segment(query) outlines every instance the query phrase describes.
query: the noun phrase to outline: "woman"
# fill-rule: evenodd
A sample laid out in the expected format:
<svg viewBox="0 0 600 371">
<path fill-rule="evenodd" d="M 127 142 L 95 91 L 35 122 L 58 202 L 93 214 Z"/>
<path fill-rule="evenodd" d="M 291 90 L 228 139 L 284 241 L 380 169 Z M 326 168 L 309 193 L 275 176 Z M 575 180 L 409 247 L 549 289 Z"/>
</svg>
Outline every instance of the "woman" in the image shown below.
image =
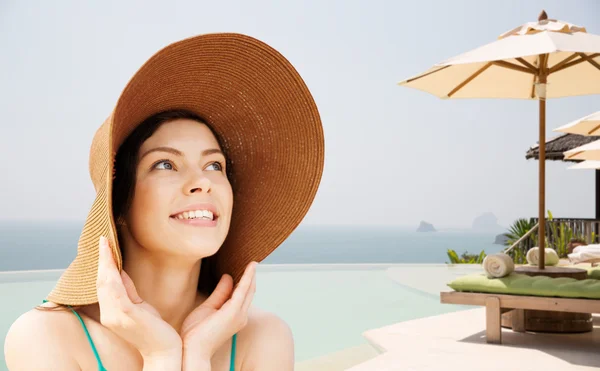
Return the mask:
<svg viewBox="0 0 600 371">
<path fill-rule="evenodd" d="M 41 306 L 22 315 L 10 328 L 5 344 L 6 361 L 10 370 L 112 370 L 293 370 L 293 340 L 289 327 L 276 315 L 251 307 L 256 281 L 255 266 L 279 246 L 302 220 L 316 194 L 323 168 L 323 134 L 318 111 L 304 82 L 288 61 L 268 45 L 247 36 L 235 34 L 209 34 L 173 43 L 152 56 L 136 73 L 122 93 L 112 113 L 96 133 L 90 150 L 90 172 L 97 194 L 80 237 L 77 255 Z"/>
</svg>

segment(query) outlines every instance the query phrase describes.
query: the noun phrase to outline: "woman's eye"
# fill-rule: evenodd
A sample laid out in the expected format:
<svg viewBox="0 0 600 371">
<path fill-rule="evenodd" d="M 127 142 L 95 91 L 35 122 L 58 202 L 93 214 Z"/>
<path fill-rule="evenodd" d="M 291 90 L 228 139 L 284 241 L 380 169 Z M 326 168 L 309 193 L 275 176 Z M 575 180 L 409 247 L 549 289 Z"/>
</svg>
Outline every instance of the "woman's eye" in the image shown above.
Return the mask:
<svg viewBox="0 0 600 371">
<path fill-rule="evenodd" d="M 167 160 L 163 160 L 155 164 L 154 167 L 155 169 L 164 170 L 172 170 L 173 168 L 173 166 L 171 162 Z"/>
<path fill-rule="evenodd" d="M 210 164 L 209 164 L 206 169 L 208 170 L 221 171 L 223 170 L 222 164 L 218 162 L 214 162 Z"/>
</svg>

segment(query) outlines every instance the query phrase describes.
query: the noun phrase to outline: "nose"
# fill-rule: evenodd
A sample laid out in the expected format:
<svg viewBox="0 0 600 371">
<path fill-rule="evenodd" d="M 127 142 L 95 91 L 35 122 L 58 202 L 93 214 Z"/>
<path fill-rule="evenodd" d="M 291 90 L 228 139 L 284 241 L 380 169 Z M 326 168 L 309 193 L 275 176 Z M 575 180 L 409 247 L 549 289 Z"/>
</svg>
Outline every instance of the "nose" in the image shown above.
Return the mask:
<svg viewBox="0 0 600 371">
<path fill-rule="evenodd" d="M 212 184 L 209 178 L 205 176 L 205 174 L 201 170 L 192 172 L 192 173 L 184 186 L 184 194 L 189 195 L 196 193 L 210 193 Z"/>
</svg>

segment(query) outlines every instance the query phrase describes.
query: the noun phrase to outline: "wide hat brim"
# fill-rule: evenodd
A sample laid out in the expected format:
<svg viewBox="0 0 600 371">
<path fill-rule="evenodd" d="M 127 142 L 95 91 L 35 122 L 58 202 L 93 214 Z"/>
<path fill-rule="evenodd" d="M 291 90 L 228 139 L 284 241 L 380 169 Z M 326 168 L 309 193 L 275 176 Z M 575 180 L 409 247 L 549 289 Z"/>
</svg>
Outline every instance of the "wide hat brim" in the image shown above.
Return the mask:
<svg viewBox="0 0 600 371">
<path fill-rule="evenodd" d="M 136 72 L 123 91 L 111 115 L 97 131 L 90 152 L 90 172 L 97 194 L 84 226 L 78 245 L 77 256 L 61 276 L 47 299 L 56 303 L 70 305 L 84 305 L 97 303 L 96 282 L 98 262 L 98 242 L 101 235 L 108 237 L 120 270 L 122 262 L 112 211 L 112 178 L 115 154 L 121 144 L 137 125 L 154 114 L 173 109 L 184 109 L 196 113 L 218 134 L 233 168 L 231 183 L 234 191 L 234 206 L 230 230 L 225 242 L 213 257 L 218 275 L 229 273 L 237 283 L 249 261 L 261 261 L 276 249 L 295 229 L 307 213 L 317 192 L 324 166 L 324 137 L 319 113 L 313 98 L 299 74 L 286 58 L 265 43 L 245 35 L 223 33 L 201 35 L 170 44 L 155 54 Z"/>
</svg>

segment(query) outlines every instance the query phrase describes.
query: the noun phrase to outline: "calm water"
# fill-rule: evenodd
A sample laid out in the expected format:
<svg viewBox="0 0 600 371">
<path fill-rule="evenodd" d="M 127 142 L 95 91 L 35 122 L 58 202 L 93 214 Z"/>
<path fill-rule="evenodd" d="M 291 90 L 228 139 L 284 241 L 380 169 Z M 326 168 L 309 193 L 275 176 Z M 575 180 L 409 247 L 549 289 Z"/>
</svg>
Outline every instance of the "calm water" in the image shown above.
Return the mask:
<svg viewBox="0 0 600 371">
<path fill-rule="evenodd" d="M 355 264 L 376 263 L 396 264 L 409 263 L 443 263 L 447 261 L 446 250 L 477 252 L 484 250 L 489 253 L 500 251 L 504 247 L 493 244 L 495 233 L 451 232 L 419 233 L 407 228 L 312 227 L 305 226 L 299 228 L 283 245 L 263 262 L 275 264 L 324 264 L 316 266 L 305 265 L 283 266 L 262 264 L 258 276 L 256 305 L 279 315 L 291 326 L 296 344 L 296 361 L 302 361 L 366 343 L 361 333 L 365 330 L 393 323 L 461 309 L 460 307 L 440 304 L 436 289 L 428 293 L 413 289 L 406 285 L 390 280 L 384 267 L 368 268 L 324 265 L 335 263 L 351 263 Z M 48 223 L 5 223 L 0 223 L 0 271 L 65 269 L 75 255 L 77 242 L 82 224 Z M 0 299 L 10 297 L 10 305 L 0 306 L 0 346 L 11 323 L 22 313 L 38 303 L 53 288 L 57 275 L 56 271 L 4 275 L 0 283 Z M 450 279 L 444 275 L 444 265 L 434 275 L 423 266 L 409 276 L 419 280 L 439 280 L 442 286 Z M 5 366 L 0 353 L 0 371 Z"/>
<path fill-rule="evenodd" d="M 387 266 L 355 265 L 351 266 L 303 265 L 288 266 L 284 265 L 260 265 L 257 274 L 257 290 L 253 305 L 276 314 L 288 323 L 294 335 L 296 363 L 368 343 L 361 333 L 367 330 L 399 322 L 465 309 L 467 307 L 441 304 L 439 300 L 439 289 L 424 290 L 410 286 L 417 281 L 427 281 L 443 288 L 445 283 L 451 280 L 452 274 L 444 265 L 438 266 L 391 266 L 398 270 L 408 270 L 411 282 L 398 282 L 391 278 Z M 22 313 L 37 305 L 53 287 L 61 271 L 45 272 L 0 274 L 0 298 L 11 298 L 7 305 L 0 306 L 0 350 L 10 325 Z M 0 352 L 0 371 L 6 370 L 2 352 Z"/>
<path fill-rule="evenodd" d="M 501 251 L 502 246 L 493 245 L 495 233 L 477 233 L 466 231 L 419 233 L 405 227 L 360 227 L 304 226 L 299 228 L 271 255 L 263 262 L 280 264 L 295 263 L 431 263 L 447 263 L 446 249 L 453 249 L 460 253 L 466 251 L 479 253 L 482 249 L 489 253 Z M 83 223 L 48 223 L 0 222 L 0 271 L 58 269 L 66 268 L 76 253 L 76 246 Z"/>
</svg>

